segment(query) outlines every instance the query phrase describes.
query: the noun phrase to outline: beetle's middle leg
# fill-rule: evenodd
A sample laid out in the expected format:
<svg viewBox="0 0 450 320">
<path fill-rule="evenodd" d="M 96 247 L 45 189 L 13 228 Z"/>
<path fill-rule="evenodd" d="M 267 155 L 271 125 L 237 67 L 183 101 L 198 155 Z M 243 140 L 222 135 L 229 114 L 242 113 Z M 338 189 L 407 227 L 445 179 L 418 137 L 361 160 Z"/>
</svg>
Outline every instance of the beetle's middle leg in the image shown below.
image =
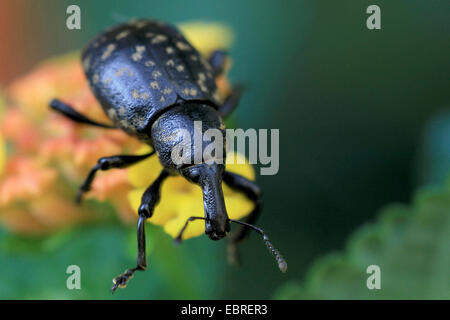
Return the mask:
<svg viewBox="0 0 450 320">
<path fill-rule="evenodd" d="M 115 168 L 121 169 L 126 168 L 139 162 L 147 158 L 155 153 L 155 151 L 142 155 L 119 155 L 107 157 L 100 158 L 95 166 L 91 170 L 87 177 L 79 189 L 76 198 L 76 203 L 80 203 L 82 199 L 83 193 L 90 191 L 91 185 L 93 181 L 98 170 L 102 170 L 103 171 Z"/>
<path fill-rule="evenodd" d="M 136 271 L 143 271 L 147 269 L 146 254 L 145 225 L 146 219 L 152 216 L 154 209 L 160 198 L 160 192 L 162 183 L 169 175 L 167 171 L 163 170 L 158 177 L 144 193 L 142 197 L 141 204 L 138 210 L 139 218 L 137 226 L 137 236 L 138 248 L 137 267 L 128 269 L 124 273 L 113 279 L 114 286 L 111 289 L 113 293 L 118 287 L 122 288 L 126 287 L 127 283 L 133 276 Z"/>
</svg>

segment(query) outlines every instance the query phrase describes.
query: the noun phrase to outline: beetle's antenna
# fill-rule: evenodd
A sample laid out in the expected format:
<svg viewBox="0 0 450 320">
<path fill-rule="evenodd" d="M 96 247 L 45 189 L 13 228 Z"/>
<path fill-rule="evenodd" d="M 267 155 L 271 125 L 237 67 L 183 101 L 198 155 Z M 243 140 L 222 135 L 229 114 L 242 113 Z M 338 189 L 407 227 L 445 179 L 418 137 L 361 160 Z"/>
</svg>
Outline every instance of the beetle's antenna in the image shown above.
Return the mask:
<svg viewBox="0 0 450 320">
<path fill-rule="evenodd" d="M 269 239 L 262 229 L 248 223 L 241 221 L 229 219 L 229 221 L 235 223 L 243 225 L 248 227 L 252 229 L 258 233 L 263 236 L 263 239 L 270 252 L 274 255 L 279 267 L 280 271 L 284 273 L 287 271 L 287 263 L 283 257 L 280 253 L 272 244 L 269 240 Z"/>
<path fill-rule="evenodd" d="M 180 231 L 178 235 L 175 239 L 175 243 L 177 244 L 181 243 L 182 239 L 182 236 L 189 223 L 190 222 L 196 220 L 210 220 L 204 217 L 202 217 L 193 216 L 188 218 L 183 227 Z"/>
</svg>

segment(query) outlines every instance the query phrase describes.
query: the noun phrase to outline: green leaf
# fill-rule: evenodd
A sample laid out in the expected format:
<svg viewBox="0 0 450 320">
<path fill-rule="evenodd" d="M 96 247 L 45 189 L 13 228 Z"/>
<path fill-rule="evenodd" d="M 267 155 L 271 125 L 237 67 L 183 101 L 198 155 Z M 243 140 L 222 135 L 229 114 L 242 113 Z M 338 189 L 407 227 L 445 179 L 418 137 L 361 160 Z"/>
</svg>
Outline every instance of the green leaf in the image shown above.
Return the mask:
<svg viewBox="0 0 450 320">
<path fill-rule="evenodd" d="M 350 238 L 345 252 L 330 254 L 318 260 L 310 269 L 303 284 L 296 282 L 287 283 L 274 294 L 276 299 L 450 299 L 450 182 L 447 187 L 438 189 L 423 189 L 417 193 L 411 206 L 396 204 L 390 206 L 381 211 L 375 223 L 361 227 Z M 376 265 L 380 267 L 381 275 L 381 289 L 369 290 L 366 283 L 370 275 L 366 271 L 369 265 Z"/>
<path fill-rule="evenodd" d="M 127 269 L 135 266 L 137 253 L 136 227 L 123 227 L 116 223 L 92 225 L 59 232 L 47 237 L 20 237 L 0 229 L 0 299 L 193 299 L 218 298 L 225 265 L 225 253 L 223 247 L 202 237 L 186 241 L 177 247 L 172 240 L 161 228 L 147 224 L 147 245 L 148 269 L 144 272 L 137 272 L 125 289 L 119 289 L 113 296 L 111 293 L 112 279 Z M 69 290 L 66 286 L 67 278 L 71 275 L 66 272 L 68 265 L 78 265 L 81 270 L 81 290 Z"/>
</svg>

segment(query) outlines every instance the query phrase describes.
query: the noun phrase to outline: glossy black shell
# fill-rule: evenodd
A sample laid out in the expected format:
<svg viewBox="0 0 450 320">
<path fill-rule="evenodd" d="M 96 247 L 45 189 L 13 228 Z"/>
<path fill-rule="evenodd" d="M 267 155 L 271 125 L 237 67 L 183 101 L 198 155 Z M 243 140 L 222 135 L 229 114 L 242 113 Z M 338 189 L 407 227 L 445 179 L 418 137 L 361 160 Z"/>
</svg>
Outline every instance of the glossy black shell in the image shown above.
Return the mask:
<svg viewBox="0 0 450 320">
<path fill-rule="evenodd" d="M 217 109 L 221 101 L 212 72 L 210 65 L 176 28 L 158 21 L 138 20 L 125 24 L 119 25 L 105 31 L 92 40 L 82 52 L 82 61 L 84 70 L 93 92 L 101 104 L 106 114 L 118 127 L 132 135 L 141 136 L 149 133 L 148 128 L 160 113 L 176 104 L 181 104 L 185 101 L 200 101 Z"/>
</svg>

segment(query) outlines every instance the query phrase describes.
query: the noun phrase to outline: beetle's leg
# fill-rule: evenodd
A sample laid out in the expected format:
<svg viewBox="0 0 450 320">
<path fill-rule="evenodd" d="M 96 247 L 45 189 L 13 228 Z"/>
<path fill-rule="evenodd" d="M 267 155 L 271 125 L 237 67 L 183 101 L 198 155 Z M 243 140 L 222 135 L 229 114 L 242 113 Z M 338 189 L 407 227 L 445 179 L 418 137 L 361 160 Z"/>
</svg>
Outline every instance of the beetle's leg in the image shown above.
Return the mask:
<svg viewBox="0 0 450 320">
<path fill-rule="evenodd" d="M 215 50 L 213 52 L 209 58 L 209 62 L 213 70 L 213 74 L 214 78 L 220 75 L 224 72 L 225 69 L 228 56 L 227 52 L 223 50 Z"/>
<path fill-rule="evenodd" d="M 145 227 L 145 220 L 152 216 L 154 209 L 160 198 L 160 192 L 162 183 L 169 175 L 167 171 L 163 170 L 158 177 L 144 193 L 142 197 L 141 204 L 138 210 L 139 218 L 137 226 L 137 238 L 138 246 L 137 267 L 128 269 L 124 273 L 113 279 L 114 286 L 111 289 L 113 293 L 119 287 L 124 288 L 137 270 L 143 271 L 147 269 L 146 254 Z"/>
<path fill-rule="evenodd" d="M 50 103 L 50 107 L 54 110 L 58 111 L 59 112 L 68 118 L 76 122 L 80 123 L 87 124 L 99 127 L 111 129 L 115 129 L 115 127 L 111 125 L 103 124 L 99 123 L 88 118 L 77 112 L 74 108 L 67 104 L 57 99 L 53 99 Z"/>
<path fill-rule="evenodd" d="M 239 103 L 240 99 L 245 88 L 241 85 L 233 86 L 231 93 L 226 97 L 225 101 L 218 111 L 222 118 L 227 117 L 236 108 Z M 222 75 L 225 70 L 228 57 L 228 53 L 223 50 L 215 50 L 211 55 L 209 59 L 210 64 L 213 70 L 213 74 L 214 78 L 216 78 L 221 75 Z"/>
<path fill-rule="evenodd" d="M 237 191 L 244 193 L 248 198 L 254 202 L 255 206 L 245 221 L 245 222 L 250 224 L 254 224 L 260 213 L 262 204 L 261 201 L 261 192 L 260 188 L 257 184 L 252 181 L 247 179 L 244 177 L 234 173 L 230 172 L 225 172 L 224 174 L 223 181 L 231 188 Z M 228 248 L 228 258 L 231 263 L 236 264 L 240 262 L 237 247 L 237 245 L 247 237 L 250 228 L 246 226 L 241 226 L 236 232 L 232 234 L 230 238 L 230 242 Z"/>
<path fill-rule="evenodd" d="M 221 117 L 224 118 L 231 114 L 238 105 L 240 101 L 240 99 L 245 88 L 241 85 L 234 86 L 231 92 L 226 98 L 224 103 L 219 107 L 218 112 Z"/>
<path fill-rule="evenodd" d="M 139 162 L 147 158 L 155 153 L 154 151 L 150 152 L 150 153 L 142 155 L 119 155 L 107 157 L 100 158 L 95 166 L 92 168 L 87 177 L 79 189 L 76 198 L 76 203 L 80 203 L 82 199 L 83 194 L 89 191 L 94 178 L 98 170 L 102 170 L 103 171 L 115 168 L 121 169 L 126 168 Z"/>
</svg>

